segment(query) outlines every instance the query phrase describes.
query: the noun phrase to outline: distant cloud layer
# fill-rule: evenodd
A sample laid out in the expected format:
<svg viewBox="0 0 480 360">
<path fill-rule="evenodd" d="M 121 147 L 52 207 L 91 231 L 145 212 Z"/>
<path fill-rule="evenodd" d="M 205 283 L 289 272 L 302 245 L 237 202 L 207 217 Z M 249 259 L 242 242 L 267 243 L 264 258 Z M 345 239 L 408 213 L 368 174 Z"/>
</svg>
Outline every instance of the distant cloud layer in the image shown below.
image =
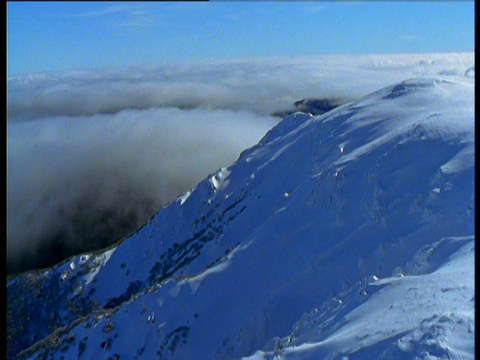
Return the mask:
<svg viewBox="0 0 480 360">
<path fill-rule="evenodd" d="M 443 55 L 427 54 L 423 55 L 332 56 L 292 58 L 265 58 L 153 67 L 92 70 L 60 73 L 42 73 L 8 79 L 8 111 L 9 121 L 34 119 L 49 116 L 72 116 L 116 113 L 125 109 L 146 109 L 159 107 L 198 108 L 245 110 L 264 115 L 291 108 L 294 101 L 308 97 L 321 98 L 330 97 L 357 98 L 382 86 L 411 77 L 432 76 L 447 70 L 460 74 L 465 71 L 465 66 L 473 64 L 473 54 Z"/>
<path fill-rule="evenodd" d="M 101 247 L 119 240 L 142 224 L 162 206 L 193 186 L 208 174 L 235 161 L 242 150 L 255 144 L 279 119 L 269 114 L 293 110 L 295 101 L 303 99 L 340 99 L 345 102 L 397 81 L 413 77 L 463 75 L 474 63 L 474 54 L 369 56 L 353 57 L 346 56 L 257 59 L 149 67 L 34 74 L 8 79 L 7 161 L 7 239 L 8 271 L 13 272 L 53 264 L 74 253 Z"/>
</svg>

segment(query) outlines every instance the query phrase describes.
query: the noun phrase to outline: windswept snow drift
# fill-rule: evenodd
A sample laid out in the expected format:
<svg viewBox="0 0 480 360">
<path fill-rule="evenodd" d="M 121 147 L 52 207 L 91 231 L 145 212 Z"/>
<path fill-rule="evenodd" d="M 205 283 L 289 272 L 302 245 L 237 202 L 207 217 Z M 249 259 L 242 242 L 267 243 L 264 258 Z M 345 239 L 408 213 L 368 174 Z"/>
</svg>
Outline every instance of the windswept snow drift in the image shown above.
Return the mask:
<svg viewBox="0 0 480 360">
<path fill-rule="evenodd" d="M 456 81 L 437 78 L 407 80 L 383 89 L 317 117 L 299 113 L 287 117 L 251 149 L 244 151 L 236 163 L 210 176 L 152 217 L 148 223 L 128 238 L 107 250 L 76 256 L 48 270 L 31 272 L 8 278 L 8 355 L 16 359 L 63 358 L 231 359 L 244 357 L 327 358 L 411 358 L 474 357 L 474 81 L 468 77 L 458 77 Z"/>
</svg>

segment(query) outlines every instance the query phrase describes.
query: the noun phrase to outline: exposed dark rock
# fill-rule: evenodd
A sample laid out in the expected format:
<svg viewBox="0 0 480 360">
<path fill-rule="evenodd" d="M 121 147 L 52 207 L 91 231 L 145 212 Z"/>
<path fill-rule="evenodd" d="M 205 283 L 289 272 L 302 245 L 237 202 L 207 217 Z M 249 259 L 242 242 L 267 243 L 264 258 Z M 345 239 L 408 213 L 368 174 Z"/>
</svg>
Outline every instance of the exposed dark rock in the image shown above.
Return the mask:
<svg viewBox="0 0 480 360">
<path fill-rule="evenodd" d="M 320 99 L 302 99 L 294 102 L 292 109 L 287 110 L 283 110 L 277 111 L 271 114 L 272 116 L 285 117 L 297 112 L 309 113 L 313 115 L 321 115 L 349 101 L 345 100 L 334 98 L 324 98 Z"/>
</svg>

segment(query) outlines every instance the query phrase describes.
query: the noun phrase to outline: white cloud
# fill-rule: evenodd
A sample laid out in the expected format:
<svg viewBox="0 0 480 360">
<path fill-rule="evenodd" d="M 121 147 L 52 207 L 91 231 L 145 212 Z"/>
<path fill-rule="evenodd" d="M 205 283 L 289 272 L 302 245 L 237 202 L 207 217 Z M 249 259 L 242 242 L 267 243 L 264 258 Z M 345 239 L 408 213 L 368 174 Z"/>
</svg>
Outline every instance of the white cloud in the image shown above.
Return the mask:
<svg viewBox="0 0 480 360">
<path fill-rule="evenodd" d="M 103 18 L 98 21 L 103 21 L 112 26 L 130 30 L 158 26 L 161 22 L 161 15 L 150 10 L 148 6 L 149 5 L 141 4 L 114 3 L 116 4 L 106 6 L 95 10 L 82 12 L 71 15 L 69 15 L 75 18 Z"/>
<path fill-rule="evenodd" d="M 304 9 L 306 14 L 316 14 L 320 12 L 323 12 L 326 8 L 326 6 L 322 4 L 316 3 L 306 3 L 305 7 Z"/>
<path fill-rule="evenodd" d="M 106 69 L 10 78 L 8 82 L 8 109 L 9 121 L 59 115 L 75 116 L 102 113 L 115 113 L 123 109 L 145 109 L 157 107 L 206 108 L 241 110 L 250 110 L 263 115 L 291 107 L 293 101 L 308 97 L 319 98 L 337 96 L 352 99 L 386 85 L 413 76 L 431 76 L 446 68 L 457 67 L 462 70 L 473 62 L 473 54 L 445 55 L 426 54 L 422 55 L 337 56 L 289 58 L 268 58 L 207 62 L 197 64 L 167 65 L 160 67 L 134 67 L 126 69 Z M 429 63 L 428 68 L 420 63 Z"/>
<path fill-rule="evenodd" d="M 73 15 L 75 17 L 87 18 L 98 17 L 102 17 L 104 16 L 126 11 L 128 8 L 124 5 L 118 4 L 116 5 L 112 5 L 92 11 L 83 12 Z"/>
</svg>

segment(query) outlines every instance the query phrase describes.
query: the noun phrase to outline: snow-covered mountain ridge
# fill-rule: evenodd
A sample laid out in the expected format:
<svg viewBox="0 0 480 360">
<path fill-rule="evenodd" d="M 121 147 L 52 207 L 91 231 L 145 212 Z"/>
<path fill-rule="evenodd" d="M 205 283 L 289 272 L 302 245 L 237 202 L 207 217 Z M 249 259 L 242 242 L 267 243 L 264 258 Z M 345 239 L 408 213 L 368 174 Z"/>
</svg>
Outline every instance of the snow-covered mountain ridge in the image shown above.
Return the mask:
<svg viewBox="0 0 480 360">
<path fill-rule="evenodd" d="M 236 163 L 213 174 L 153 216 L 146 225 L 120 243 L 100 252 L 76 256 L 50 269 L 8 277 L 8 358 L 123 358 L 202 359 L 254 357 L 321 358 L 433 358 L 453 354 L 474 358 L 474 281 L 473 275 L 474 229 L 474 82 L 472 78 L 411 79 L 388 87 L 317 117 L 301 113 L 289 116 L 267 134 L 258 145 L 243 152 Z"/>
</svg>

